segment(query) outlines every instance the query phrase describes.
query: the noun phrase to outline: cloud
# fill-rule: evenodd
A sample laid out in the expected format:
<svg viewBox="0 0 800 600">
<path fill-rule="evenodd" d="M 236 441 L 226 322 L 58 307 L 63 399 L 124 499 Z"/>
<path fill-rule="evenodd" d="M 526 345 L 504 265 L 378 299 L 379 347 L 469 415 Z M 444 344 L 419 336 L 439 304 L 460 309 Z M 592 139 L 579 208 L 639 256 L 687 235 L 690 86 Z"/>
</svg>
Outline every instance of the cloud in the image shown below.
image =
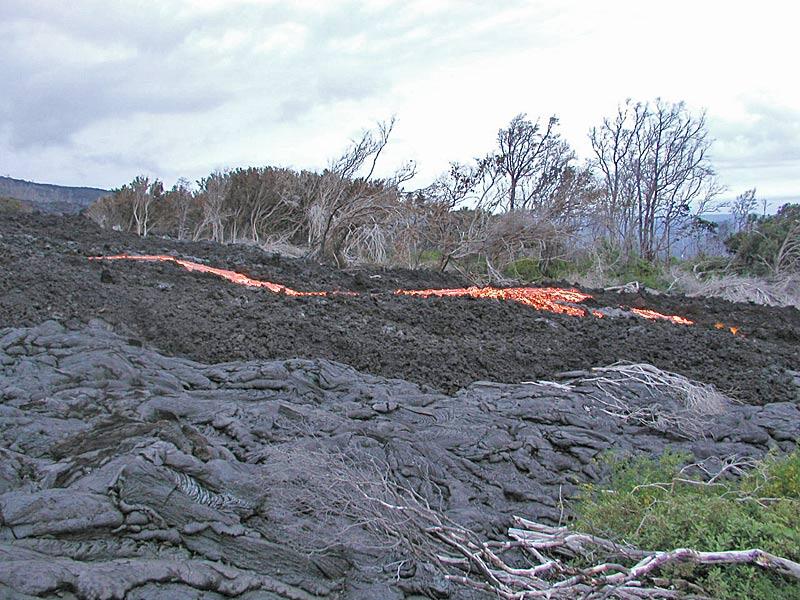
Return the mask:
<svg viewBox="0 0 800 600">
<path fill-rule="evenodd" d="M 710 125 L 715 136 L 715 159 L 728 168 L 749 168 L 800 162 L 800 109 L 776 104 L 762 98 L 743 101 L 742 112 L 737 119 L 725 118 L 712 120 Z"/>
<path fill-rule="evenodd" d="M 800 99 L 787 81 L 785 62 L 798 53 L 790 19 L 774 19 L 766 0 L 756 10 L 749 3 L 729 2 L 723 12 L 707 3 L 676 0 L 666 11 L 632 0 L 604 3 L 509 0 L 499 4 L 476 0 L 141 0 L 52 2 L 48 0 L 3 0 L 0 4 L 0 169 L 21 177 L 69 184 L 120 185 L 141 171 L 167 179 L 184 175 L 194 180 L 216 167 L 269 163 L 319 169 L 364 127 L 397 113 L 399 118 L 394 139 L 385 156 L 388 164 L 416 158 L 423 178 L 433 179 L 452 160 L 468 160 L 489 150 L 499 129 L 516 113 L 561 117 L 562 132 L 584 158 L 590 154 L 585 133 L 625 97 L 683 99 L 696 109 L 707 108 L 721 177 L 736 187 L 744 178 L 773 181 L 773 187 L 789 193 L 800 181 L 785 165 L 797 166 Z"/>
</svg>

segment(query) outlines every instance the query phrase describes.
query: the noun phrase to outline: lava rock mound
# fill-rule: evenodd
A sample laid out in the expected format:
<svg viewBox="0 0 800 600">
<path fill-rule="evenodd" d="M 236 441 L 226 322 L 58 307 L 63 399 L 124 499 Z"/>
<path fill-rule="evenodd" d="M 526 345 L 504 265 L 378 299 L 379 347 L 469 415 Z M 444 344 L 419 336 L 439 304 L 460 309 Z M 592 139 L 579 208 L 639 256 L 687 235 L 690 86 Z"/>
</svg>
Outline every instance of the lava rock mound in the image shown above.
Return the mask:
<svg viewBox="0 0 800 600">
<path fill-rule="evenodd" d="M 755 404 L 797 400 L 800 359 L 800 311 L 793 308 L 777 308 L 671 296 L 630 296 L 593 291 L 592 307 L 641 306 L 695 320 L 693 327 L 648 321 L 637 317 L 595 319 L 545 313 L 509 302 L 464 298 L 414 298 L 394 295 L 396 289 L 422 289 L 466 286 L 457 276 L 426 271 L 371 269 L 340 271 L 309 262 L 268 255 L 256 247 L 146 238 L 103 230 L 84 218 L 34 215 L 5 215 L 0 222 L 0 326 L 33 326 L 51 318 L 73 326 L 100 317 L 122 335 L 168 354 L 210 363 L 258 359 L 321 358 L 338 361 L 375 375 L 400 378 L 450 394 L 477 381 L 518 382 L 552 378 L 561 372 L 619 362 L 648 363 L 712 385 L 740 401 Z M 190 273 L 173 263 L 108 262 L 88 261 L 89 256 L 120 254 L 168 254 L 243 273 L 300 290 L 353 290 L 360 295 L 293 298 L 263 290 L 243 288 L 209 274 Z M 739 336 L 714 328 L 715 323 L 739 327 Z"/>
<path fill-rule="evenodd" d="M 476 593 L 459 588 L 370 525 L 383 514 L 371 501 L 395 481 L 440 514 L 486 537 L 501 537 L 514 514 L 555 524 L 581 481 L 599 481 L 597 457 L 609 451 L 656 454 L 669 447 L 708 461 L 732 455 L 761 457 L 771 448 L 790 449 L 800 434 L 800 407 L 794 402 L 762 406 L 732 404 L 705 420 L 697 435 L 683 435 L 674 427 L 612 416 L 604 409 L 611 400 L 638 409 L 658 402 L 663 414 L 680 409 L 680 400 L 653 396 L 649 387 L 620 381 L 612 399 L 594 377 L 580 377 L 565 384 L 473 384 L 454 396 L 423 390 L 417 384 L 374 376 L 328 360 L 249 361 L 206 364 L 160 354 L 120 337 L 105 323 L 95 320 L 72 329 L 51 320 L 35 327 L 0 329 L 0 597 L 167 599 L 278 598 L 472 598 Z"/>
</svg>

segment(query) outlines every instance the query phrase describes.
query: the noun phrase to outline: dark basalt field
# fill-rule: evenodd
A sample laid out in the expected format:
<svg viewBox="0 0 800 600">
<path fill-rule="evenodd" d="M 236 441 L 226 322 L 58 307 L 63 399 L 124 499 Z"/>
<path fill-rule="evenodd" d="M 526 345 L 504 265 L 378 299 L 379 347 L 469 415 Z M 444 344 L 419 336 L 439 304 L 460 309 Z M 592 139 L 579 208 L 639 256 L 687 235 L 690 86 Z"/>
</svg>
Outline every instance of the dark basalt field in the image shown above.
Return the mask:
<svg viewBox="0 0 800 600">
<path fill-rule="evenodd" d="M 394 295 L 394 290 L 464 286 L 460 278 L 422 271 L 336 270 L 306 262 L 269 256 L 254 248 L 140 238 L 101 230 L 82 218 L 25 215 L 0 218 L 0 598 L 121 599 L 408 599 L 494 597 L 459 585 L 407 543 L 377 527 L 390 509 L 371 499 L 391 482 L 482 539 L 505 540 L 514 514 L 555 526 L 569 517 L 569 504 L 583 482 L 600 482 L 606 474 L 599 458 L 609 452 L 654 456 L 669 448 L 712 463 L 731 456 L 762 457 L 771 449 L 790 451 L 800 436 L 799 356 L 800 311 L 699 299 L 592 292 L 591 307 L 643 307 L 695 320 L 692 327 L 631 317 L 580 318 L 543 312 L 509 302 L 456 298 L 414 298 Z M 212 275 L 191 273 L 172 263 L 90 261 L 87 257 L 120 253 L 173 255 L 303 290 L 353 290 L 360 295 L 298 298 L 238 286 Z M 645 362 L 716 387 L 733 398 L 691 413 L 677 388 L 648 385 L 606 370 L 601 381 L 591 369 L 619 361 Z M 717 323 L 739 327 L 740 336 L 713 327 Z"/>
<path fill-rule="evenodd" d="M 307 262 L 269 256 L 254 248 L 140 238 L 99 229 L 80 217 L 23 216 L 3 218 L 0 227 L 0 326 L 34 325 L 51 318 L 70 324 L 100 317 L 122 334 L 168 354 L 211 363 L 235 360 L 301 358 L 323 358 L 338 361 L 372 374 L 400 378 L 450 394 L 480 379 L 508 383 L 551 378 L 561 372 L 611 364 L 618 361 L 645 362 L 712 385 L 739 400 L 755 405 L 798 398 L 794 378 L 800 367 L 800 311 L 792 308 L 771 308 L 700 298 L 616 294 L 594 291 L 589 306 L 622 306 L 647 308 L 691 318 L 697 325 L 683 326 L 634 318 L 580 318 L 537 311 L 510 302 L 465 298 L 410 298 L 395 296 L 393 290 L 467 286 L 459 277 L 426 271 L 363 269 L 343 272 Z M 189 273 L 173 263 L 89 262 L 87 256 L 117 254 L 171 254 L 302 290 L 350 290 L 362 293 L 358 297 L 292 298 L 237 286 L 212 275 Z M 715 322 L 739 328 L 739 336 L 714 328 Z"/>
</svg>

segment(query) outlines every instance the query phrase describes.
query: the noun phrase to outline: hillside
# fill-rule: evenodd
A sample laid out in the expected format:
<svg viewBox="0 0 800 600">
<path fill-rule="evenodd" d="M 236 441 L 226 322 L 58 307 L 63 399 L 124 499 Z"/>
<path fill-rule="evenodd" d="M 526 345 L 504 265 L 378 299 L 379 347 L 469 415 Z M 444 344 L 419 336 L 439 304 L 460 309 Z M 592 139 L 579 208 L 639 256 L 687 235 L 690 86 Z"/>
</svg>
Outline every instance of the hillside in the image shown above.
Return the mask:
<svg viewBox="0 0 800 600">
<path fill-rule="evenodd" d="M 508 589 L 538 586 L 527 598 L 683 598 L 661 574 L 622 587 L 573 561 L 563 567 L 559 545 L 586 483 L 609 489 L 609 458 L 681 456 L 708 472 L 731 473 L 735 465 L 794 450 L 800 435 L 798 352 L 800 311 L 713 299 L 546 288 L 471 288 L 454 273 L 368 268 L 342 270 L 263 252 L 257 247 L 171 240 L 100 229 L 87 218 L 15 212 L 0 219 L 0 597 L 99 600 L 279 600 L 477 600 L 524 597 L 492 591 L 506 564 L 519 565 Z M 795 598 L 796 583 L 774 576 L 772 598 Z M 795 558 L 797 544 L 780 542 L 776 549 Z M 715 516 L 691 527 L 704 531 L 720 519 Z M 536 544 L 536 554 L 519 549 L 522 538 Z M 646 317 L 655 313 L 682 316 L 682 321 Z M 785 529 L 794 532 L 797 511 L 791 511 Z M 773 509 L 756 503 L 754 515 Z"/>
<path fill-rule="evenodd" d="M 73 187 L 39 183 L 0 176 L 0 197 L 15 199 L 23 202 L 42 212 L 57 214 L 76 214 L 104 195 L 108 194 L 109 190 L 87 187 Z"/>
</svg>

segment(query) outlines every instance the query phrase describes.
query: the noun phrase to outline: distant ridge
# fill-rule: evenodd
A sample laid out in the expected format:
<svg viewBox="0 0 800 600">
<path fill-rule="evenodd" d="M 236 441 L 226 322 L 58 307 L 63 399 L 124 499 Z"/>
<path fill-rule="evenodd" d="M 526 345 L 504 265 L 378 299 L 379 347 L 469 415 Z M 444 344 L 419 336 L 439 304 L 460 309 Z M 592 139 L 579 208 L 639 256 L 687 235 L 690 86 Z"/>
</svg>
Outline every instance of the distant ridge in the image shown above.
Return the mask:
<svg viewBox="0 0 800 600">
<path fill-rule="evenodd" d="M 87 187 L 75 187 L 38 183 L 0 176 L 0 197 L 10 198 L 21 201 L 35 209 L 42 212 L 58 214 L 77 214 L 98 199 L 109 194 L 109 190 Z"/>
</svg>

